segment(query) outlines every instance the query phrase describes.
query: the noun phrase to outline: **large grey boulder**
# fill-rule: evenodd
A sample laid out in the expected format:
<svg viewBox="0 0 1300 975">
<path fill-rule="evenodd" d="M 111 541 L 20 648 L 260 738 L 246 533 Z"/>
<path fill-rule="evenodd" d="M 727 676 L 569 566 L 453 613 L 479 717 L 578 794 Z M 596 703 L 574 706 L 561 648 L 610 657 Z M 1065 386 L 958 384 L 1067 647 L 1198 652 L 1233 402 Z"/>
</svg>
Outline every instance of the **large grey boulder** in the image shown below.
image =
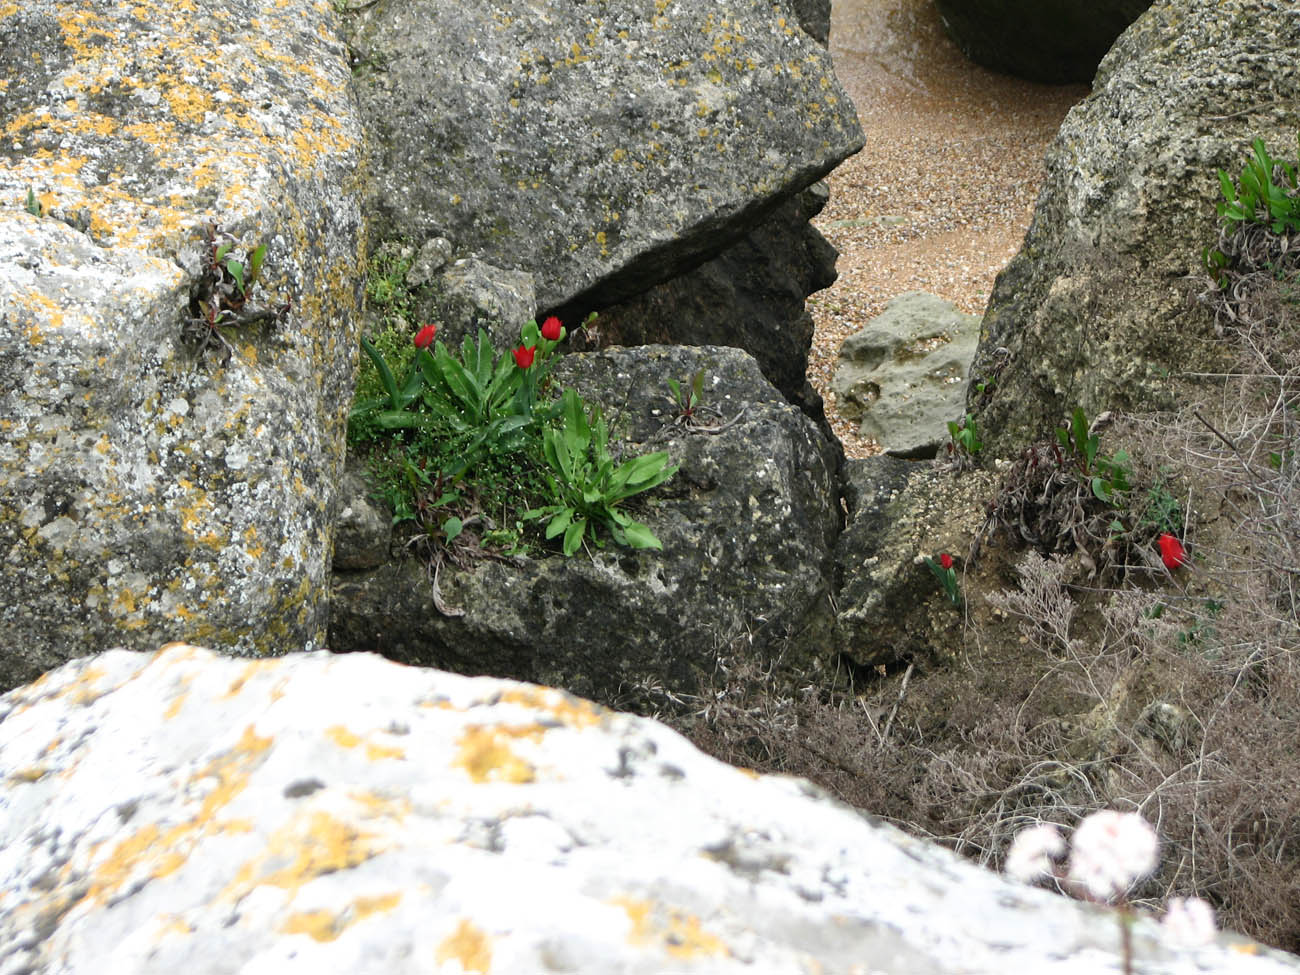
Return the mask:
<svg viewBox="0 0 1300 975">
<path fill-rule="evenodd" d="M 963 313 L 950 302 L 924 292 L 909 292 L 891 299 L 883 312 L 843 341 L 831 385 L 841 415 L 860 422 L 859 433 L 876 441 L 890 455 L 908 458 L 933 458 L 951 438 L 947 423 L 961 419 L 964 412 L 969 370 L 979 336 L 979 316 Z"/>
<path fill-rule="evenodd" d="M 965 55 L 977 63 L 997 71 L 1047 83 L 1090 82 L 1102 57 L 1123 31 L 1151 4 L 1151 0 L 934 0 L 946 29 Z"/>
<path fill-rule="evenodd" d="M 1116 43 L 1099 68 L 1093 93 L 1069 113 L 1047 156 L 1047 178 L 1022 249 L 998 278 L 986 313 L 972 379 L 986 390 L 970 392 L 987 446 L 1005 455 L 1046 434 L 1078 405 L 1090 416 L 1107 409 L 1161 409 L 1175 405 L 1190 376 L 1224 371 L 1227 346 L 1216 337 L 1211 314 L 1192 300 L 1203 285 L 1202 252 L 1217 237 L 1218 168 L 1238 174 L 1254 137 L 1263 137 L 1276 153 L 1293 150 L 1300 123 L 1300 8 L 1285 0 L 1158 0 Z"/>
<path fill-rule="evenodd" d="M 756 225 L 778 203 L 815 182 L 862 145 L 863 137 L 851 101 L 834 78 L 829 53 L 804 31 L 789 8 L 763 0 L 694 0 L 467 4 L 452 0 L 379 3 L 360 16 L 353 41 L 359 60 L 357 89 L 373 150 L 373 177 L 367 205 L 380 239 L 403 237 L 417 245 L 438 235 L 451 241 L 456 257 L 475 256 L 492 265 L 534 274 L 539 308 L 555 308 L 580 296 L 593 308 L 623 300 L 712 256 Z"/>
<path fill-rule="evenodd" d="M 329 643 L 334 650 L 373 650 L 404 662 L 546 682 L 606 701 L 634 698 L 638 683 L 689 692 L 720 654 L 740 645 L 753 654 L 783 655 L 788 664 L 807 668 L 833 658 L 832 550 L 841 525 L 837 446 L 764 380 L 752 358 L 735 348 L 651 346 L 565 356 L 555 377 L 602 407 L 623 439 L 627 456 L 665 449 L 680 471 L 632 511 L 660 537 L 663 552 L 609 546 L 588 555 L 532 557 L 517 565 L 485 561 L 469 572 L 444 566 L 438 581 L 445 604 L 465 615 L 445 617 L 437 610 L 425 565 L 410 558 L 368 571 L 335 573 Z M 710 432 L 678 427 L 666 379 L 687 383 L 698 368 L 706 371 L 705 405 L 730 426 Z"/>
<path fill-rule="evenodd" d="M 88 1 L 69 11 L 44 2 L 0 9 L 0 79 L 6 129 L 0 153 L 0 440 L 0 687 L 22 683 L 87 646 L 150 647 L 178 636 L 249 654 L 319 644 L 324 634 L 334 495 L 356 355 L 355 314 L 359 299 L 360 216 L 355 189 L 361 134 L 348 92 L 349 70 L 328 4 L 200 0 L 143 14 L 139 7 Z M 291 306 L 286 315 L 227 331 L 230 343 L 199 356 L 181 337 L 187 319 L 197 316 L 208 229 L 214 223 L 236 243 L 232 257 L 266 244 L 264 269 L 245 310 Z M 30 189 L 40 215 L 24 205 Z"/>
<path fill-rule="evenodd" d="M 667 728 L 545 688 L 404 667 L 371 655 L 296 654 L 274 660 L 240 661 L 181 644 L 154 654 L 113 651 L 73 662 L 0 700 L 0 970 L 33 975 L 216 975 L 220 973 L 474 973 L 478 975 L 871 972 L 883 975 L 999 975 L 1011 971 L 1072 975 L 1121 972 L 1120 927 L 1115 913 L 1018 885 L 837 803 L 800 779 L 757 776 L 707 758 Z M 1189 948 L 1145 917 L 1131 925 L 1135 973 L 1277 975 L 1300 971 L 1300 960 L 1230 936 Z"/>
<path fill-rule="evenodd" d="M 807 296 L 834 283 L 837 252 L 808 221 L 824 207 L 828 193 L 821 183 L 783 204 L 757 228 L 710 261 L 618 305 L 600 309 L 592 341 L 598 346 L 654 344 L 725 345 L 743 349 L 755 358 L 767 379 L 791 402 L 820 423 L 825 424 L 823 401 L 807 380 L 807 363 L 815 326 L 805 303 Z M 566 320 L 582 320 L 586 315 L 576 310 Z"/>
</svg>

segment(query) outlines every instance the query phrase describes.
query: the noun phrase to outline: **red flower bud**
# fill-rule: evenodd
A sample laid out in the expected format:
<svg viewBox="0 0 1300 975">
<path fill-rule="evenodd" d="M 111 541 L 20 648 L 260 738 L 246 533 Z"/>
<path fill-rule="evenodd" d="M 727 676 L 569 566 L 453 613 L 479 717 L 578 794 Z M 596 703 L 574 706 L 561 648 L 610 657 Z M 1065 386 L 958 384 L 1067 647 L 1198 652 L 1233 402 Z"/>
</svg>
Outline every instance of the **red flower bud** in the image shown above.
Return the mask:
<svg viewBox="0 0 1300 975">
<path fill-rule="evenodd" d="M 939 563 L 942 569 L 947 570 L 951 569 L 954 563 L 953 559 L 949 553 L 944 552 L 939 555 Z"/>
<path fill-rule="evenodd" d="M 1164 564 L 1170 570 L 1176 569 L 1184 564 L 1187 559 L 1187 553 L 1181 542 L 1175 537 L 1168 533 L 1163 533 L 1158 537 L 1157 542 L 1161 552 L 1161 557 Z"/>
<path fill-rule="evenodd" d="M 550 341 L 559 341 L 562 331 L 562 325 L 558 317 L 552 316 L 545 320 L 540 330 L 542 337 Z"/>
<path fill-rule="evenodd" d="M 427 348 L 434 340 L 437 329 L 436 325 L 432 324 L 427 324 L 416 334 L 413 340 L 415 346 L 420 349 Z"/>
<path fill-rule="evenodd" d="M 521 346 L 511 351 L 517 366 L 521 369 L 528 369 L 533 363 L 535 355 L 536 346 L 525 347 Z"/>
</svg>

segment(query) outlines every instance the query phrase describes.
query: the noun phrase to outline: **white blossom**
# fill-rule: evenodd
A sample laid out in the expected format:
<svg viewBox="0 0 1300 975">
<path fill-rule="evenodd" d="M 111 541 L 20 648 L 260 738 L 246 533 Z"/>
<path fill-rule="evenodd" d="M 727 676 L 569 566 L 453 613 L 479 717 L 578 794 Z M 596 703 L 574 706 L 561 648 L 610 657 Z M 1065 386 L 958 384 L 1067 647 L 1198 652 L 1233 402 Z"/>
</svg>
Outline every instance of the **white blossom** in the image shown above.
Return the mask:
<svg viewBox="0 0 1300 975">
<path fill-rule="evenodd" d="M 1195 897 L 1177 897 L 1169 899 L 1162 925 L 1171 940 L 1178 944 L 1188 947 L 1197 947 L 1214 941 L 1217 936 L 1217 928 L 1214 910 L 1205 900 Z"/>
<path fill-rule="evenodd" d="M 1104 810 L 1088 815 L 1073 833 L 1069 878 L 1084 888 L 1095 898 L 1108 901 L 1126 892 L 1136 880 L 1153 872 L 1158 864 L 1158 838 L 1153 828 L 1138 814 Z"/>
<path fill-rule="evenodd" d="M 1032 883 L 1053 873 L 1055 863 L 1063 858 L 1066 850 L 1066 843 L 1056 826 L 1046 823 L 1040 823 L 1017 834 L 1010 847 L 1005 864 L 1005 873 L 1010 877 L 1021 882 Z"/>
</svg>

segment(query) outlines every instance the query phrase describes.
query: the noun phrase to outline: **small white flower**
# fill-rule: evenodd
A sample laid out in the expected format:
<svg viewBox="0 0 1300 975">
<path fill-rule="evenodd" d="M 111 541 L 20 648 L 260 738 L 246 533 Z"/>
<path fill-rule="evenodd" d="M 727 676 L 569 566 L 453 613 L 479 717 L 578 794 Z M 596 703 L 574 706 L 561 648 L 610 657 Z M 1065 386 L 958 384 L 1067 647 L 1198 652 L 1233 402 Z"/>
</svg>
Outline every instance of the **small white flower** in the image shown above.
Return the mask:
<svg viewBox="0 0 1300 975">
<path fill-rule="evenodd" d="M 1064 858 L 1067 844 L 1056 826 L 1045 822 L 1018 832 L 1011 845 L 1005 864 L 1005 873 L 1013 879 L 1026 883 L 1031 883 L 1053 874 L 1055 863 Z"/>
<path fill-rule="evenodd" d="M 1171 940 L 1177 944 L 1188 947 L 1196 947 L 1210 943 L 1215 940 L 1218 932 L 1213 908 L 1205 900 L 1195 897 L 1186 898 L 1176 897 L 1170 899 L 1166 907 L 1166 913 L 1162 921 L 1162 926 Z"/>
<path fill-rule="evenodd" d="M 1138 814 L 1103 810 L 1090 815 L 1082 821 L 1073 834 L 1069 878 L 1082 886 L 1095 898 L 1108 901 L 1126 892 L 1136 880 L 1154 871 L 1158 864 L 1158 838 L 1153 828 Z"/>
</svg>

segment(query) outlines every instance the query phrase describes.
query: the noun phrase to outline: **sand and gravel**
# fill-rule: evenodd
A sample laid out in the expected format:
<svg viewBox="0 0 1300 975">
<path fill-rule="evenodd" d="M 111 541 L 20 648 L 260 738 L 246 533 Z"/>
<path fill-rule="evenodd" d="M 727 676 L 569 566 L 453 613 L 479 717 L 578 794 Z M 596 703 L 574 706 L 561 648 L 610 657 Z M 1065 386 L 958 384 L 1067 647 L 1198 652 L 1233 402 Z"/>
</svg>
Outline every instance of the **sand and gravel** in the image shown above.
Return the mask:
<svg viewBox="0 0 1300 975">
<path fill-rule="evenodd" d="M 856 425 L 839 416 L 829 386 L 841 341 L 882 311 L 889 298 L 917 289 L 941 296 L 969 313 L 983 314 L 996 274 L 1019 249 L 1043 177 L 1042 157 L 1068 109 L 1089 92 L 1086 86 L 1045 86 L 994 74 L 967 61 L 944 33 L 932 0 L 834 0 L 831 43 L 836 73 L 854 101 L 866 135 L 866 147 L 829 176 L 830 202 L 814 224 L 840 252 L 837 283 L 808 300 L 817 327 L 809 364 L 809 380 L 826 399 L 828 413 L 851 458 L 877 452 L 874 443 L 856 434 Z"/>
</svg>

